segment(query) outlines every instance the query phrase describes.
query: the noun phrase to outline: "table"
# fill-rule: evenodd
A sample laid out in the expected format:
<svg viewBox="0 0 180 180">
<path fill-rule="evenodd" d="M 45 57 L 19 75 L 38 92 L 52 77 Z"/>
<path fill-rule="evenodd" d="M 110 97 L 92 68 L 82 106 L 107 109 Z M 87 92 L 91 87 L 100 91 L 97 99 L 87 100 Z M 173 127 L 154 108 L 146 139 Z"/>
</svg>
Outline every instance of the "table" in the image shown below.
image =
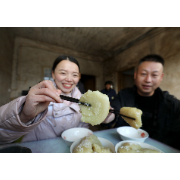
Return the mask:
<svg viewBox="0 0 180 180">
<path fill-rule="evenodd" d="M 6 145 L 0 145 L 0 148 L 10 146 L 17 145 L 25 147 L 30 148 L 33 153 L 70 153 L 70 148 L 64 141 L 61 137 L 57 137 L 57 138 L 50 139 L 37 141 L 20 143 L 14 143 Z M 122 141 L 119 136 L 117 132 L 116 133 L 116 128 L 112 129 L 111 129 L 93 132 L 97 137 L 101 137 L 110 141 L 115 145 L 119 142 Z M 152 145 L 166 153 L 180 153 L 180 150 L 174 148 L 169 146 L 150 138 L 146 139 L 145 143 Z"/>
</svg>

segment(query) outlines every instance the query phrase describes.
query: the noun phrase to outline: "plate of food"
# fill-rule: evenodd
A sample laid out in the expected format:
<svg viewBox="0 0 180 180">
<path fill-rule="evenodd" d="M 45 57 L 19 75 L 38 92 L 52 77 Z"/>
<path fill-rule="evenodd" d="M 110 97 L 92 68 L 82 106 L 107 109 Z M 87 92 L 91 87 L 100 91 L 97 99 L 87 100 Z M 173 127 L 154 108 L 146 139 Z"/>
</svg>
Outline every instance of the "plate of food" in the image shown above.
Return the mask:
<svg viewBox="0 0 180 180">
<path fill-rule="evenodd" d="M 71 146 L 70 148 L 70 152 L 73 153 L 115 153 L 115 148 L 114 144 L 109 141 L 109 140 L 99 137 L 98 137 L 93 134 L 94 135 L 87 136 L 81 139 L 76 140 Z"/>
<path fill-rule="evenodd" d="M 116 144 L 115 148 L 115 152 L 118 153 L 164 153 L 164 152 L 157 148 L 153 146 L 146 143 L 136 141 L 132 141 L 128 140 L 126 141 L 122 141 Z"/>
</svg>

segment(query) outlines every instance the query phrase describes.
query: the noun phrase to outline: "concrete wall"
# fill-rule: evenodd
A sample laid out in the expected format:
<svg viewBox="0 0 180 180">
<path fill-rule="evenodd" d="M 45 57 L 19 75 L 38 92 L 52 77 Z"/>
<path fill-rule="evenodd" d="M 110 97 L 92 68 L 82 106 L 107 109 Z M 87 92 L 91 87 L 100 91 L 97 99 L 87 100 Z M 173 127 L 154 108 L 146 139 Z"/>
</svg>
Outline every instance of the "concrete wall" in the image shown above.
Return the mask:
<svg viewBox="0 0 180 180">
<path fill-rule="evenodd" d="M 34 85 L 43 79 L 43 67 L 51 68 L 52 64 L 56 57 L 62 54 L 67 54 L 75 57 L 79 61 L 81 68 L 81 73 L 83 74 L 96 76 L 96 89 L 100 90 L 104 88 L 104 82 L 111 79 L 114 83 L 114 88 L 118 93 L 118 80 L 119 78 L 118 73 L 134 67 L 141 57 L 151 53 L 157 53 L 164 57 L 165 60 L 164 79 L 161 84 L 161 88 L 168 91 L 179 99 L 180 99 L 180 86 L 179 82 L 180 74 L 180 28 L 165 28 L 162 30 L 149 35 L 132 46 L 123 51 L 112 59 L 106 61 L 102 63 L 102 59 L 97 59 L 97 57 L 74 51 L 57 46 L 51 45 L 28 39 L 17 37 L 13 40 L 6 28 L 0 28 L 0 52 L 1 56 L 0 63 L 0 85 L 1 83 L 0 92 L 1 97 L 0 100 L 0 105 L 2 105 L 19 96 L 20 96 L 22 90 L 27 90 L 29 87 Z"/>
<path fill-rule="evenodd" d="M 94 59 L 95 57 L 86 54 L 80 53 L 70 50 L 56 46 L 43 43 L 36 41 L 23 38 L 19 37 L 15 37 L 15 41 L 13 59 L 13 66 L 12 83 L 11 100 L 21 95 L 21 90 L 28 90 L 32 86 L 36 84 L 43 79 L 43 68 L 51 68 L 54 61 L 59 55 L 66 54 L 75 57 L 79 62 L 82 74 L 91 75 L 96 76 L 96 89 L 100 91 L 103 87 L 103 66 L 100 60 L 95 61 Z"/>
<path fill-rule="evenodd" d="M 0 28 L 0 106 L 1 106 L 9 102 L 10 100 L 11 82 L 12 69 L 12 65 L 13 45 L 13 39 L 9 32 L 7 28 Z"/>
<path fill-rule="evenodd" d="M 180 99 L 180 80 L 179 82 L 180 76 L 180 28 L 165 28 L 163 31 L 157 32 L 150 36 L 146 38 L 129 48 L 122 52 L 114 58 L 109 61 L 104 62 L 104 73 L 105 71 L 104 78 L 108 77 L 112 74 L 129 69 L 135 66 L 140 59 L 146 55 L 149 54 L 155 53 L 161 55 L 165 60 L 164 78 L 162 82 L 160 87 L 164 90 L 168 91 L 179 99 Z M 116 87 L 117 85 L 118 81 L 117 83 L 116 81 Z"/>
</svg>

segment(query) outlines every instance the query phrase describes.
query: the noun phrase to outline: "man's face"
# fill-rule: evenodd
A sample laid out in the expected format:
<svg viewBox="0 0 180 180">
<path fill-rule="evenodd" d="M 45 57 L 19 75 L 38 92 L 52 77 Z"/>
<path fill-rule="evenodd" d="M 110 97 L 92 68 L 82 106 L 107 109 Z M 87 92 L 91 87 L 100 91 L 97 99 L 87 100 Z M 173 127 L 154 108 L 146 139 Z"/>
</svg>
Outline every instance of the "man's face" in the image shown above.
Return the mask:
<svg viewBox="0 0 180 180">
<path fill-rule="evenodd" d="M 159 86 L 163 78 L 163 68 L 162 64 L 157 62 L 146 61 L 142 63 L 141 63 L 138 68 L 136 72 L 134 74 L 135 83 L 137 87 L 138 94 L 142 96 L 151 96 L 155 93 L 154 92 Z"/>
<path fill-rule="evenodd" d="M 111 84 L 106 84 L 105 86 L 108 91 L 111 87 Z"/>
</svg>

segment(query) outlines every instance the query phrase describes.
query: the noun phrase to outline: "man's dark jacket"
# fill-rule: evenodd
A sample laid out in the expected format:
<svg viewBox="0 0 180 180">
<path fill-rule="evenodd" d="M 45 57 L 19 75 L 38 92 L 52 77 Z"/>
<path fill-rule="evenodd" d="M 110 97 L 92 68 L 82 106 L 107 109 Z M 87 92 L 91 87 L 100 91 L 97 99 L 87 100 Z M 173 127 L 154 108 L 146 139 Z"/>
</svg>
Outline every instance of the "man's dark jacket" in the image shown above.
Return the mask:
<svg viewBox="0 0 180 180">
<path fill-rule="evenodd" d="M 158 133 L 155 138 L 154 136 L 153 138 L 176 148 L 180 149 L 180 101 L 166 91 L 163 91 L 159 88 L 157 88 L 156 91 L 158 95 L 159 104 L 158 109 L 158 122 L 157 120 L 158 126 Z M 136 107 L 135 97 L 136 95 L 137 88 L 135 85 L 134 87 L 121 90 L 112 102 L 111 105 L 114 109 L 120 110 L 121 107 Z M 123 120 L 121 116 L 116 116 L 115 121 L 116 119 L 116 123 L 115 127 L 125 126 L 129 125 Z M 143 126 L 142 124 L 142 128 L 143 130 Z"/>
<path fill-rule="evenodd" d="M 108 91 L 105 87 L 105 89 L 101 90 L 101 93 L 106 94 L 109 98 L 110 104 L 112 101 L 115 97 L 117 95 L 114 89 L 111 89 L 111 87 Z"/>
</svg>

